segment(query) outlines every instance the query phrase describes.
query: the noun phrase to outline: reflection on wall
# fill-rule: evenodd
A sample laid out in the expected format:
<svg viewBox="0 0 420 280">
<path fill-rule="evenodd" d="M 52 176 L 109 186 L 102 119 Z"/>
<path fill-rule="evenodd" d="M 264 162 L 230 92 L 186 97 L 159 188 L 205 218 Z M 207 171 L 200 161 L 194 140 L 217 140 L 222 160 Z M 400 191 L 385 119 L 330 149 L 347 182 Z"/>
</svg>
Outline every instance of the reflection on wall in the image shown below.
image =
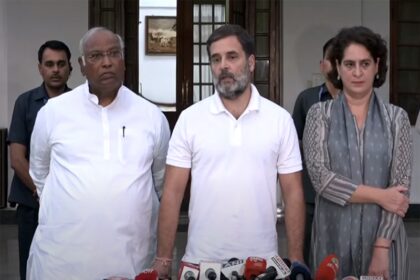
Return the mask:
<svg viewBox="0 0 420 280">
<path fill-rule="evenodd" d="M 176 95 L 176 58 L 175 54 L 146 53 L 146 16 L 176 16 L 176 0 L 162 0 L 158 1 L 152 0 L 139 0 L 139 82 L 139 91 L 142 96 L 160 107 L 164 111 L 175 111 Z"/>
</svg>

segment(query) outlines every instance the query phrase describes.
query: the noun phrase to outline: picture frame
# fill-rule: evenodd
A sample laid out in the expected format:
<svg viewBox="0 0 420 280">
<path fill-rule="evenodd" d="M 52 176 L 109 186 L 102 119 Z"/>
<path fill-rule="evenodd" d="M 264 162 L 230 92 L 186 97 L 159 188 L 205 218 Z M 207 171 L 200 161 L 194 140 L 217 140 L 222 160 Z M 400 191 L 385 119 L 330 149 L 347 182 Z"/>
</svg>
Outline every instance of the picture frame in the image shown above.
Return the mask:
<svg viewBox="0 0 420 280">
<path fill-rule="evenodd" d="M 145 35 L 145 51 L 147 55 L 176 55 L 176 16 L 146 16 Z"/>
</svg>

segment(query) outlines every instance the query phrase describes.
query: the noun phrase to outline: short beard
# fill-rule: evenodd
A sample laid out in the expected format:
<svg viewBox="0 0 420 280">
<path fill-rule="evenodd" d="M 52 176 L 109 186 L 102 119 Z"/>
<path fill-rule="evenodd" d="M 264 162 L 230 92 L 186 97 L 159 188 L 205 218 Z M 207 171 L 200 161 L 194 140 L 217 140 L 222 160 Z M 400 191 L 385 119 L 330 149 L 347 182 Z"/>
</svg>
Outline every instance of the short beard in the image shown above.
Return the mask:
<svg viewBox="0 0 420 280">
<path fill-rule="evenodd" d="M 217 77 L 213 76 L 213 82 L 220 96 L 226 99 L 232 100 L 236 99 L 244 93 L 250 82 L 249 73 L 249 68 L 247 64 L 242 72 L 236 76 L 228 71 L 222 70 L 222 73 Z M 221 85 L 220 80 L 224 78 L 227 77 L 234 79 L 234 83 L 230 85 Z"/>
</svg>

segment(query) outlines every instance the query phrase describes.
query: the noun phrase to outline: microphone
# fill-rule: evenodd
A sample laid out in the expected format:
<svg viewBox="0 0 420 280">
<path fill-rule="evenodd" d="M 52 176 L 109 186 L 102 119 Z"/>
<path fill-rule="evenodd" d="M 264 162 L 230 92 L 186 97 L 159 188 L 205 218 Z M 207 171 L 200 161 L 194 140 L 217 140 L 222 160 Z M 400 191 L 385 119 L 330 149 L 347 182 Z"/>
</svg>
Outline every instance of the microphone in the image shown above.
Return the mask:
<svg viewBox="0 0 420 280">
<path fill-rule="evenodd" d="M 275 279 L 280 279 L 285 278 L 291 274 L 290 266 L 290 261 L 287 259 L 282 259 L 280 256 L 276 255 L 268 259 L 267 260 L 267 266 L 275 268 L 277 274 L 275 277 Z M 289 263 L 288 265 L 285 260 L 287 260 Z"/>
<path fill-rule="evenodd" d="M 245 280 L 253 280 L 259 275 L 265 272 L 266 270 L 266 260 L 262 258 L 258 257 L 249 257 L 246 259 L 244 273 Z"/>
<path fill-rule="evenodd" d="M 290 280 L 312 280 L 310 271 L 309 270 L 305 265 L 295 261 L 295 262 L 292 263 L 291 267 Z M 324 280 L 328 280 L 326 279 L 321 279 Z"/>
<path fill-rule="evenodd" d="M 194 276 L 194 272 L 190 271 L 187 271 L 184 275 L 183 279 L 186 280 L 195 280 L 197 279 L 195 275 Z"/>
<path fill-rule="evenodd" d="M 244 274 L 245 263 L 244 260 L 235 258 L 231 258 L 227 263 L 223 265 L 221 270 L 222 276 L 230 280 L 234 278 L 237 279 L 237 278 L 241 278 Z"/>
<path fill-rule="evenodd" d="M 242 280 L 243 278 L 243 274 L 242 276 L 240 275 L 239 274 L 237 271 L 233 271 L 231 275 L 230 280 Z"/>
<path fill-rule="evenodd" d="M 180 273 L 178 277 L 179 280 L 197 280 L 199 275 L 199 266 L 197 265 L 192 264 L 188 263 L 182 263 L 182 269 L 180 269 Z"/>
<path fill-rule="evenodd" d="M 287 258 L 284 258 L 282 259 L 285 264 L 286 264 L 289 269 L 290 269 L 290 268 L 292 265 L 291 261 Z"/>
<path fill-rule="evenodd" d="M 221 263 L 211 262 L 200 262 L 200 266 L 199 268 L 200 272 L 199 275 L 199 279 L 203 280 L 207 279 L 212 280 L 220 280 L 221 270 Z"/>
<path fill-rule="evenodd" d="M 142 272 L 135 277 L 134 280 L 158 280 L 158 272 L 155 270 L 151 269 L 147 269 Z"/>
<path fill-rule="evenodd" d="M 338 259 L 335 254 L 331 254 L 326 257 L 320 264 L 316 273 L 315 280 L 334 280 L 336 279 L 339 267 L 339 263 Z"/>
<path fill-rule="evenodd" d="M 360 280 L 383 280 L 385 279 L 381 276 L 362 276 L 361 275 Z"/>
<path fill-rule="evenodd" d="M 266 272 L 257 276 L 255 279 L 256 280 L 272 280 L 276 279 L 276 278 L 278 274 L 276 268 L 273 266 L 269 266 L 266 270 Z"/>
<path fill-rule="evenodd" d="M 217 277 L 216 271 L 212 268 L 210 268 L 206 270 L 205 273 L 206 278 L 210 280 L 215 280 Z"/>
<path fill-rule="evenodd" d="M 341 279 L 344 280 L 358 280 L 360 279 L 354 276 L 347 276 Z"/>
</svg>

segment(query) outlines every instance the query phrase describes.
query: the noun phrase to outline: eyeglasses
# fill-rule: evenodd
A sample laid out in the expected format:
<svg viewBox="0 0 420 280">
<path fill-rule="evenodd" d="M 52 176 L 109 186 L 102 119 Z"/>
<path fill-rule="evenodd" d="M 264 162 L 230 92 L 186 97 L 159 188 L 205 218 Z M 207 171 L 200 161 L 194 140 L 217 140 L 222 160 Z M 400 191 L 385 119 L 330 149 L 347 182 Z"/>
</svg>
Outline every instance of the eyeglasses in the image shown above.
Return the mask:
<svg viewBox="0 0 420 280">
<path fill-rule="evenodd" d="M 96 51 L 86 55 L 82 57 L 86 57 L 87 61 L 94 64 L 104 60 L 105 57 L 107 57 L 112 60 L 122 59 L 123 54 L 122 50 L 118 49 L 114 49 L 116 50 L 110 50 L 102 52 Z"/>
</svg>

